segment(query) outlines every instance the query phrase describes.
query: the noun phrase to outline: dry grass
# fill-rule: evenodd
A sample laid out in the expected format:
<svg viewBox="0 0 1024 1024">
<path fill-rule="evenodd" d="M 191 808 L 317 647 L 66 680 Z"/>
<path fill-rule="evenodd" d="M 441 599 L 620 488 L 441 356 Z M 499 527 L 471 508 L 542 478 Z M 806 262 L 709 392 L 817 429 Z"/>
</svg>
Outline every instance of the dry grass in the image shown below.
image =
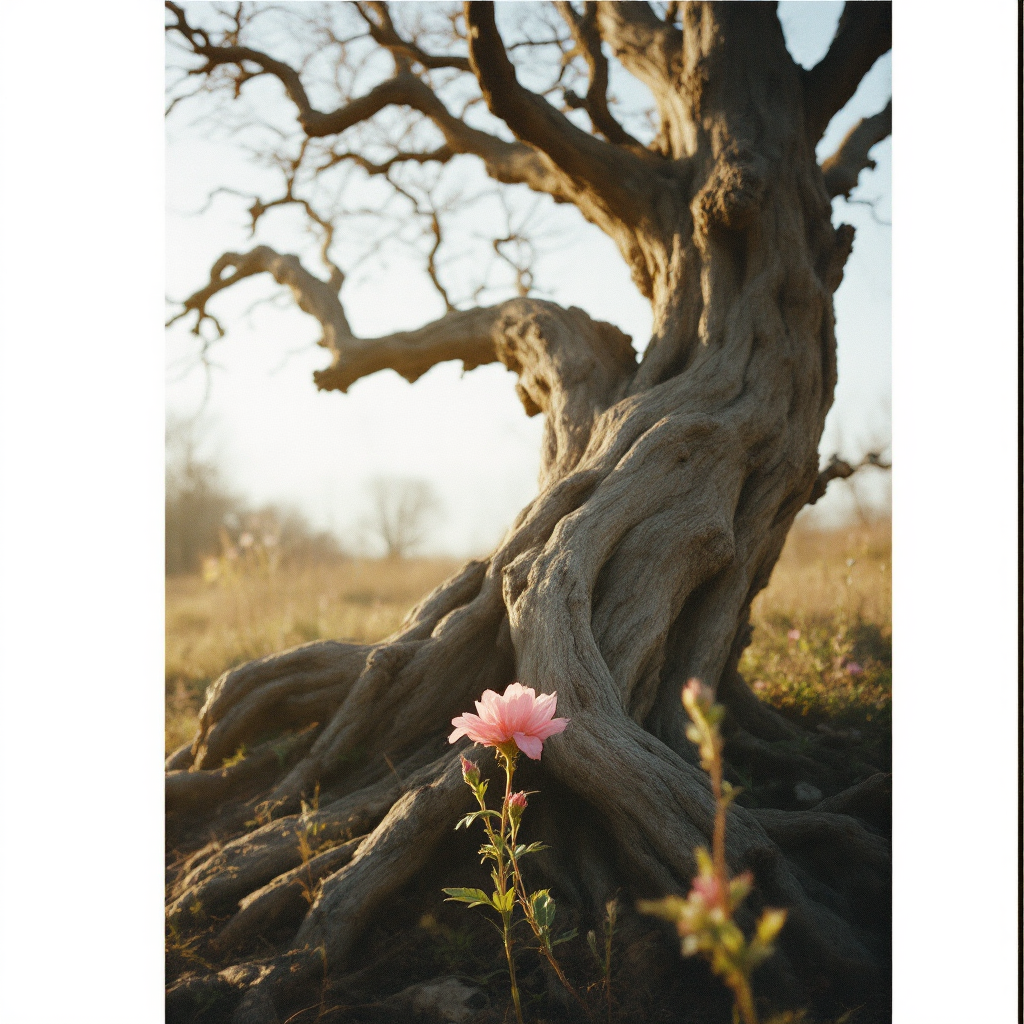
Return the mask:
<svg viewBox="0 0 1024 1024">
<path fill-rule="evenodd" d="M 753 610 L 754 638 L 741 663 L 741 671 L 765 700 L 795 716 L 844 728 L 887 730 L 891 684 L 891 537 L 888 521 L 825 533 L 798 526 L 791 535 L 768 588 L 757 599 Z M 167 579 L 166 672 L 166 747 L 169 752 L 192 737 L 206 686 L 229 667 L 320 637 L 373 642 L 391 634 L 416 602 L 459 567 L 455 560 L 417 559 L 401 561 L 341 560 L 306 566 L 282 566 L 271 572 L 266 565 L 240 562 L 211 583 L 196 575 Z M 791 630 L 800 630 L 799 640 L 790 637 Z"/>
<path fill-rule="evenodd" d="M 826 533 L 801 526 L 792 532 L 768 587 L 756 599 L 752 613 L 754 636 L 740 663 L 741 672 L 763 699 L 806 724 L 853 731 L 884 762 L 891 719 L 891 523 L 887 520 Z"/>
<path fill-rule="evenodd" d="M 272 572 L 257 563 L 244 561 L 210 583 L 199 575 L 168 578 L 166 586 L 166 700 L 165 745 L 167 753 L 193 737 L 206 686 L 224 671 L 247 661 L 322 637 L 368 643 L 385 638 L 397 628 L 408 611 L 461 564 L 449 559 L 412 559 L 401 561 L 375 560 L 333 560 L 314 565 L 283 565 Z"/>
</svg>

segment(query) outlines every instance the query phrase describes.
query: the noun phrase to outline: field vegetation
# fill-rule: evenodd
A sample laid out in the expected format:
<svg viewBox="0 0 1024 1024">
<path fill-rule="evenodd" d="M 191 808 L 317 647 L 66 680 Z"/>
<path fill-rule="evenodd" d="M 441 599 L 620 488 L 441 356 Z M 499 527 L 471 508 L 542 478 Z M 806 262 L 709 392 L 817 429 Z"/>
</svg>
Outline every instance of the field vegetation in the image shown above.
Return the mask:
<svg viewBox="0 0 1024 1024">
<path fill-rule="evenodd" d="M 869 761 L 887 769 L 891 687 L 891 524 L 885 518 L 825 531 L 800 522 L 793 530 L 767 589 L 756 599 L 753 611 L 754 639 L 741 660 L 741 672 L 763 699 L 806 725 L 871 756 Z M 192 738 L 206 686 L 231 667 L 298 644 L 324 638 L 371 642 L 385 638 L 398 627 L 408 610 L 459 566 L 455 559 L 371 559 L 336 556 L 279 558 L 256 542 L 250 548 L 207 560 L 203 572 L 168 576 L 166 583 L 166 746 L 168 753 Z"/>
<path fill-rule="evenodd" d="M 165 741 L 168 753 L 192 738 L 206 687 L 226 670 L 253 659 L 317 639 L 341 639 L 364 643 L 383 639 L 397 628 L 407 612 L 426 594 L 460 566 L 452 559 L 369 559 L 334 556 L 315 560 L 283 558 L 278 565 L 257 552 L 207 560 L 205 572 L 166 577 L 166 718 Z"/>
</svg>

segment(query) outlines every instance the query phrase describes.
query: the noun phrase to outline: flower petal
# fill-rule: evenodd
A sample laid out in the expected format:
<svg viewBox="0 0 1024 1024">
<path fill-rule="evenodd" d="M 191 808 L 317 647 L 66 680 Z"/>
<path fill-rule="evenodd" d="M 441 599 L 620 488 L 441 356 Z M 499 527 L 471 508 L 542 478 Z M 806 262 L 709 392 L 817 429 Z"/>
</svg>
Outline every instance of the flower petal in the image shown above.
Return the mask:
<svg viewBox="0 0 1024 1024">
<path fill-rule="evenodd" d="M 468 736 L 473 742 L 488 745 L 494 745 L 505 740 L 499 730 L 492 724 L 471 713 L 467 713 L 452 720 L 452 724 L 456 726 L 455 732 Z M 459 738 L 453 733 L 448 742 L 455 742 L 451 737 Z"/>
<path fill-rule="evenodd" d="M 520 750 L 530 758 L 536 760 L 540 759 L 542 751 L 542 742 L 538 737 L 520 732 L 516 732 L 513 737 Z"/>
<path fill-rule="evenodd" d="M 565 718 L 555 718 L 531 730 L 532 733 L 542 740 L 546 740 L 551 736 L 558 734 L 564 731 L 569 723 L 569 719 Z"/>
<path fill-rule="evenodd" d="M 528 694 L 532 699 L 536 696 L 534 688 L 526 687 L 517 681 L 508 685 L 503 696 L 507 700 L 524 694 Z"/>
</svg>

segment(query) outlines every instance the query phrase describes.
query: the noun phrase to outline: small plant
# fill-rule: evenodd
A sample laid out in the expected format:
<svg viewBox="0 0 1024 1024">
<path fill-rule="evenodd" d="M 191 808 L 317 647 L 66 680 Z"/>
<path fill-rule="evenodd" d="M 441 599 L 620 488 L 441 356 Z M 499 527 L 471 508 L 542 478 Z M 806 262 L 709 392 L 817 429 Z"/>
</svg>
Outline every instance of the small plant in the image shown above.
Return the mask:
<svg viewBox="0 0 1024 1024">
<path fill-rule="evenodd" d="M 696 679 L 691 679 L 683 691 L 682 701 L 693 723 L 687 728 L 687 737 L 698 746 L 702 767 L 710 774 L 716 807 L 711 854 L 704 847 L 695 850 L 698 872 L 688 897 L 669 896 L 659 901 L 641 901 L 640 911 L 674 922 L 680 935 L 682 954 L 688 956 L 700 952 L 709 960 L 712 968 L 732 990 L 734 998 L 734 1022 L 758 1024 L 750 981 L 753 969 L 774 952 L 772 942 L 785 922 L 786 910 L 767 908 L 758 920 L 754 936 L 748 940 L 734 920 L 735 912 L 752 888 L 753 878 L 749 871 L 730 879 L 725 859 L 726 814 L 729 805 L 739 792 L 722 778 L 722 739 L 719 727 L 726 710 L 714 702 L 712 692 Z"/>
<path fill-rule="evenodd" d="M 299 877 L 299 881 L 304 897 L 309 904 L 314 902 L 316 886 L 309 876 L 308 865 L 314 854 L 313 842 L 317 835 L 327 827 L 323 823 L 315 822 L 314 817 L 319 808 L 320 785 L 317 781 L 311 802 L 308 803 L 302 798 L 300 821 L 302 825 L 301 829 L 297 831 L 298 843 L 302 866 L 307 869 L 305 878 Z"/>
<path fill-rule="evenodd" d="M 208 584 L 219 583 L 224 586 L 235 587 L 241 586 L 247 576 L 257 575 L 273 578 L 279 566 L 281 557 L 280 535 L 268 532 L 259 537 L 248 531 L 242 532 L 235 543 L 223 527 L 220 531 L 221 554 L 203 559 L 203 577 Z"/>
<path fill-rule="evenodd" d="M 515 906 L 517 902 L 540 945 L 540 949 L 567 990 L 580 999 L 565 977 L 553 954 L 553 947 L 573 936 L 552 936 L 556 905 L 547 888 L 528 894 L 520 872 L 519 862 L 524 856 L 545 848 L 541 843 L 519 844 L 519 832 L 530 794 L 511 790 L 518 752 L 539 761 L 544 741 L 565 730 L 569 719 L 554 718 L 556 693 L 536 695 L 534 689 L 512 682 L 502 696 L 488 689 L 476 704 L 478 715 L 466 714 L 452 720 L 456 727 L 448 739 L 452 744 L 463 736 L 495 750 L 495 757 L 505 770 L 506 786 L 500 812 L 486 806 L 487 780 L 481 780 L 478 765 L 462 756 L 463 777 L 480 806 L 457 823 L 456 830 L 481 819 L 488 841 L 481 848 L 482 862 L 492 861 L 493 894 L 474 888 L 446 888 L 449 899 L 473 906 L 489 906 L 501 916 L 504 948 L 508 964 L 512 999 L 518 1024 L 523 1022 L 513 951 L 512 930 Z"/>
<path fill-rule="evenodd" d="M 609 1024 L 612 1018 L 611 975 L 612 943 L 617 916 L 618 905 L 616 900 L 612 899 L 606 903 L 606 912 L 604 924 L 604 946 L 603 955 L 599 948 L 596 934 L 594 930 L 587 931 L 587 942 L 592 954 L 597 961 L 601 969 L 601 979 L 600 986 L 604 993 L 607 1008 Z"/>
</svg>

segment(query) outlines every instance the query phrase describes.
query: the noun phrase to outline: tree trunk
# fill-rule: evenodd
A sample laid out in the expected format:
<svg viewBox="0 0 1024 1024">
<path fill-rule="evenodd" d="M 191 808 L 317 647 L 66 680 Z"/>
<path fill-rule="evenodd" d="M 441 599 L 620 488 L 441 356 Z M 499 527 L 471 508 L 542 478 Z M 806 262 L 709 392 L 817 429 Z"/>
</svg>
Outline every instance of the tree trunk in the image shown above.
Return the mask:
<svg viewBox="0 0 1024 1024">
<path fill-rule="evenodd" d="M 194 936 L 214 973 L 187 976 L 173 987 L 170 1007 L 187 1007 L 220 992 L 239 1023 L 285 1018 L 318 983 L 324 964 L 337 975 L 351 969 L 366 926 L 439 855 L 468 800 L 448 724 L 487 688 L 501 690 L 514 679 L 558 696 L 558 712 L 572 724 L 548 744 L 529 785 L 551 795 L 537 872 L 580 921 L 591 921 L 615 891 L 631 899 L 685 891 L 694 872 L 693 847 L 709 844 L 714 811 L 710 785 L 685 734 L 679 689 L 693 675 L 712 685 L 728 710 L 727 759 L 814 783 L 828 798 L 818 811 L 732 809 L 726 838 L 731 868 L 754 870 L 758 900 L 790 909 L 775 970 L 800 981 L 805 996 L 831 984 L 848 1001 L 884 984 L 888 847 L 879 829 L 851 813 L 885 803 L 879 781 L 843 796 L 851 775 L 811 744 L 800 756 L 772 744 L 800 734 L 755 697 L 735 668 L 749 637 L 749 605 L 769 578 L 794 518 L 815 489 L 820 435 L 837 380 L 832 295 L 852 245 L 852 228 L 832 229 L 830 200 L 805 126 L 803 84 L 786 50 L 772 4 L 694 6 L 673 83 L 649 81 L 666 125 L 664 148 L 687 156 L 620 187 L 638 192 L 609 213 L 597 191 L 577 205 L 613 235 L 654 309 L 654 330 L 641 364 L 622 333 L 575 310 L 527 299 L 504 303 L 472 329 L 518 377 L 526 412 L 546 415 L 540 490 L 489 560 L 470 563 L 415 608 L 397 634 L 377 645 L 317 642 L 228 672 L 210 688 L 195 741 L 168 759 L 169 844 L 174 850 L 169 917 L 175 936 Z M 619 59 L 642 79 L 647 55 L 623 39 Z M 603 3 L 601 17 L 614 18 L 620 5 Z M 222 767 L 244 742 L 249 755 Z"/>
</svg>

